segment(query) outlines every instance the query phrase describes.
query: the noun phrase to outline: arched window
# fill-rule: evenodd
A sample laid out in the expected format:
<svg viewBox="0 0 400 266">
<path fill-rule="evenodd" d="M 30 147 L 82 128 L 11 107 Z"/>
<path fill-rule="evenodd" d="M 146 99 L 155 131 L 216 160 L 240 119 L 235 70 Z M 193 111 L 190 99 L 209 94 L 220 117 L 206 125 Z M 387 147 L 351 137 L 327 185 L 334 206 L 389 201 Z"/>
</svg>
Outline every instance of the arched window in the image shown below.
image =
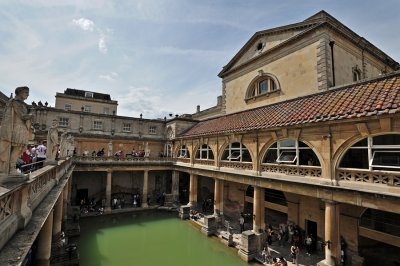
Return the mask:
<svg viewBox="0 0 400 266">
<path fill-rule="evenodd" d="M 180 146 L 180 147 L 178 151 L 178 156 L 176 157 L 181 158 L 190 158 L 190 155 L 188 150 L 186 146 L 184 145 Z"/>
<path fill-rule="evenodd" d="M 269 74 L 261 74 L 261 75 L 253 80 L 250 84 L 247 91 L 246 96 L 246 100 L 251 99 L 262 96 L 266 96 L 270 93 L 280 90 L 279 85 L 279 84 L 276 78 Z"/>
<path fill-rule="evenodd" d="M 400 135 L 396 134 L 390 134 L 388 135 L 383 135 L 372 137 L 368 137 L 355 143 L 353 146 L 348 149 L 342 158 L 339 165 L 340 168 L 354 168 L 374 170 L 378 170 L 399 171 L 400 167 Z"/>
<path fill-rule="evenodd" d="M 252 162 L 251 157 L 249 152 L 247 148 L 242 144 L 238 142 L 234 143 L 230 143 L 225 149 L 222 155 L 221 160 L 227 161 L 246 162 Z"/>
<path fill-rule="evenodd" d="M 285 139 L 277 142 L 270 146 L 266 152 L 264 157 L 262 163 L 272 163 L 291 164 L 298 165 L 321 166 L 318 158 L 312 149 L 306 144 L 300 141 L 293 139 Z"/>
<path fill-rule="evenodd" d="M 206 160 L 213 160 L 214 158 L 214 157 L 213 153 L 211 149 L 207 144 L 204 144 L 197 150 L 195 159 Z"/>
<path fill-rule="evenodd" d="M 356 66 L 352 68 L 353 80 L 355 82 L 361 80 L 361 71 L 358 66 L 357 64 Z"/>
</svg>

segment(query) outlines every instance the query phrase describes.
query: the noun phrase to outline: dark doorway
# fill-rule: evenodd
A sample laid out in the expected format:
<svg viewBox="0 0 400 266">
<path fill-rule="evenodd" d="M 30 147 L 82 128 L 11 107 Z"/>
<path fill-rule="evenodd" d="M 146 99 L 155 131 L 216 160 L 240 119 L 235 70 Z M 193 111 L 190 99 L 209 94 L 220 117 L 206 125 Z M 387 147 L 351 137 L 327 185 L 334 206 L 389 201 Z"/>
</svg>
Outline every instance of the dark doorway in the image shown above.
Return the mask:
<svg viewBox="0 0 400 266">
<path fill-rule="evenodd" d="M 311 235 L 313 240 L 312 245 L 312 251 L 316 251 L 318 237 L 317 232 L 317 222 L 316 222 L 309 220 L 305 220 L 305 227 L 306 233 L 305 231 L 306 236 L 309 235 Z"/>
<path fill-rule="evenodd" d="M 76 201 L 76 205 L 80 205 L 81 200 L 84 199 L 87 204 L 88 202 L 88 189 L 78 189 L 77 192 Z"/>
<path fill-rule="evenodd" d="M 181 173 L 179 177 L 179 202 L 182 204 L 187 204 L 189 201 L 189 191 L 190 179 L 190 175 L 186 173 Z"/>
</svg>

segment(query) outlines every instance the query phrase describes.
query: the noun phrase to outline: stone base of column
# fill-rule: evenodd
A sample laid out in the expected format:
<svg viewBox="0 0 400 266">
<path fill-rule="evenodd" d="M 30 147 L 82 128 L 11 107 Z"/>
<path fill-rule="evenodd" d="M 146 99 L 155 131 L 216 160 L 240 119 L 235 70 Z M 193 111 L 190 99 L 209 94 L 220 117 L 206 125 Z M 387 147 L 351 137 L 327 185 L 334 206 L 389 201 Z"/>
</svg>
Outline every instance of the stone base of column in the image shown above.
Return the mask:
<svg viewBox="0 0 400 266">
<path fill-rule="evenodd" d="M 334 260 L 331 260 L 331 262 L 329 262 L 325 259 L 326 260 L 323 260 L 317 263 L 317 266 L 335 266 L 335 264 Z"/>
<path fill-rule="evenodd" d="M 143 208 L 147 208 L 150 206 L 146 203 L 142 203 L 141 206 Z"/>
<path fill-rule="evenodd" d="M 111 207 L 107 206 L 105 208 L 105 212 L 108 213 L 112 212 L 111 211 Z"/>
<path fill-rule="evenodd" d="M 257 253 L 257 242 L 258 242 L 256 234 L 253 231 L 250 230 L 242 232 L 240 248 L 238 252 L 239 257 L 243 260 L 247 262 L 252 261 L 255 257 Z"/>
<path fill-rule="evenodd" d="M 186 205 L 192 208 L 190 209 L 195 209 L 197 206 L 197 202 L 190 202 Z"/>
<path fill-rule="evenodd" d="M 201 229 L 201 232 L 206 235 L 209 236 L 215 234 L 217 230 L 216 223 L 216 221 L 215 216 L 211 215 L 209 215 L 204 217 L 204 224 Z"/>
<path fill-rule="evenodd" d="M 50 265 L 50 259 L 36 259 L 35 261 L 35 265 L 40 266 L 46 266 Z"/>
<path fill-rule="evenodd" d="M 187 219 L 191 218 L 190 217 L 190 206 L 186 206 L 188 205 L 184 206 L 180 206 L 179 212 L 179 216 L 182 220 Z"/>
</svg>

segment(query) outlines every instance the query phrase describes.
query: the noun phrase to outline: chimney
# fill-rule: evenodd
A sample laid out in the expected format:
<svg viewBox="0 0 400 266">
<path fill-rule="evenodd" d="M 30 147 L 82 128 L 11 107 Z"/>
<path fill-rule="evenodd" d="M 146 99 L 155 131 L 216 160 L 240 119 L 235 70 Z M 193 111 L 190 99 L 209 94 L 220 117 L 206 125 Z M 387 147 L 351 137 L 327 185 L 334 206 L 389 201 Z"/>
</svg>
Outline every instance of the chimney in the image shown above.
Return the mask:
<svg viewBox="0 0 400 266">
<path fill-rule="evenodd" d="M 200 112 L 200 105 L 197 105 L 197 113 Z"/>
</svg>

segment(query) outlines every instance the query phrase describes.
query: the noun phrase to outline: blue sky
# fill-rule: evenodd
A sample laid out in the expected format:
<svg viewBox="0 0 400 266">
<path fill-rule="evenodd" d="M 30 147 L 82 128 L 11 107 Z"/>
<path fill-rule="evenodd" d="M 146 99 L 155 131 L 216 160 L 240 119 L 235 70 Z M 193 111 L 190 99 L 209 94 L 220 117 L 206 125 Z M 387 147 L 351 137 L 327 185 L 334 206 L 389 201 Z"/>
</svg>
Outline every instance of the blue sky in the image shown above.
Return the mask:
<svg viewBox="0 0 400 266">
<path fill-rule="evenodd" d="M 53 107 L 56 92 L 62 92 L 67 88 L 72 88 L 107 93 L 119 103 L 118 115 L 138 117 L 141 112 L 144 118 L 160 118 L 170 114 L 194 113 L 198 104 L 204 109 L 215 105 L 217 96 L 221 94 L 221 80 L 217 75 L 220 71 L 256 31 L 298 22 L 303 20 L 323 9 L 385 52 L 395 60 L 400 62 L 400 0 L 375 1 L 363 0 L 342 1 L 312 0 L 241 0 L 117 0 L 113 1 L 103 0 L 51 0 L 0 0 L 0 91 L 7 95 L 11 94 L 17 86 L 28 85 L 32 92 L 27 102 L 48 101 Z"/>
</svg>

